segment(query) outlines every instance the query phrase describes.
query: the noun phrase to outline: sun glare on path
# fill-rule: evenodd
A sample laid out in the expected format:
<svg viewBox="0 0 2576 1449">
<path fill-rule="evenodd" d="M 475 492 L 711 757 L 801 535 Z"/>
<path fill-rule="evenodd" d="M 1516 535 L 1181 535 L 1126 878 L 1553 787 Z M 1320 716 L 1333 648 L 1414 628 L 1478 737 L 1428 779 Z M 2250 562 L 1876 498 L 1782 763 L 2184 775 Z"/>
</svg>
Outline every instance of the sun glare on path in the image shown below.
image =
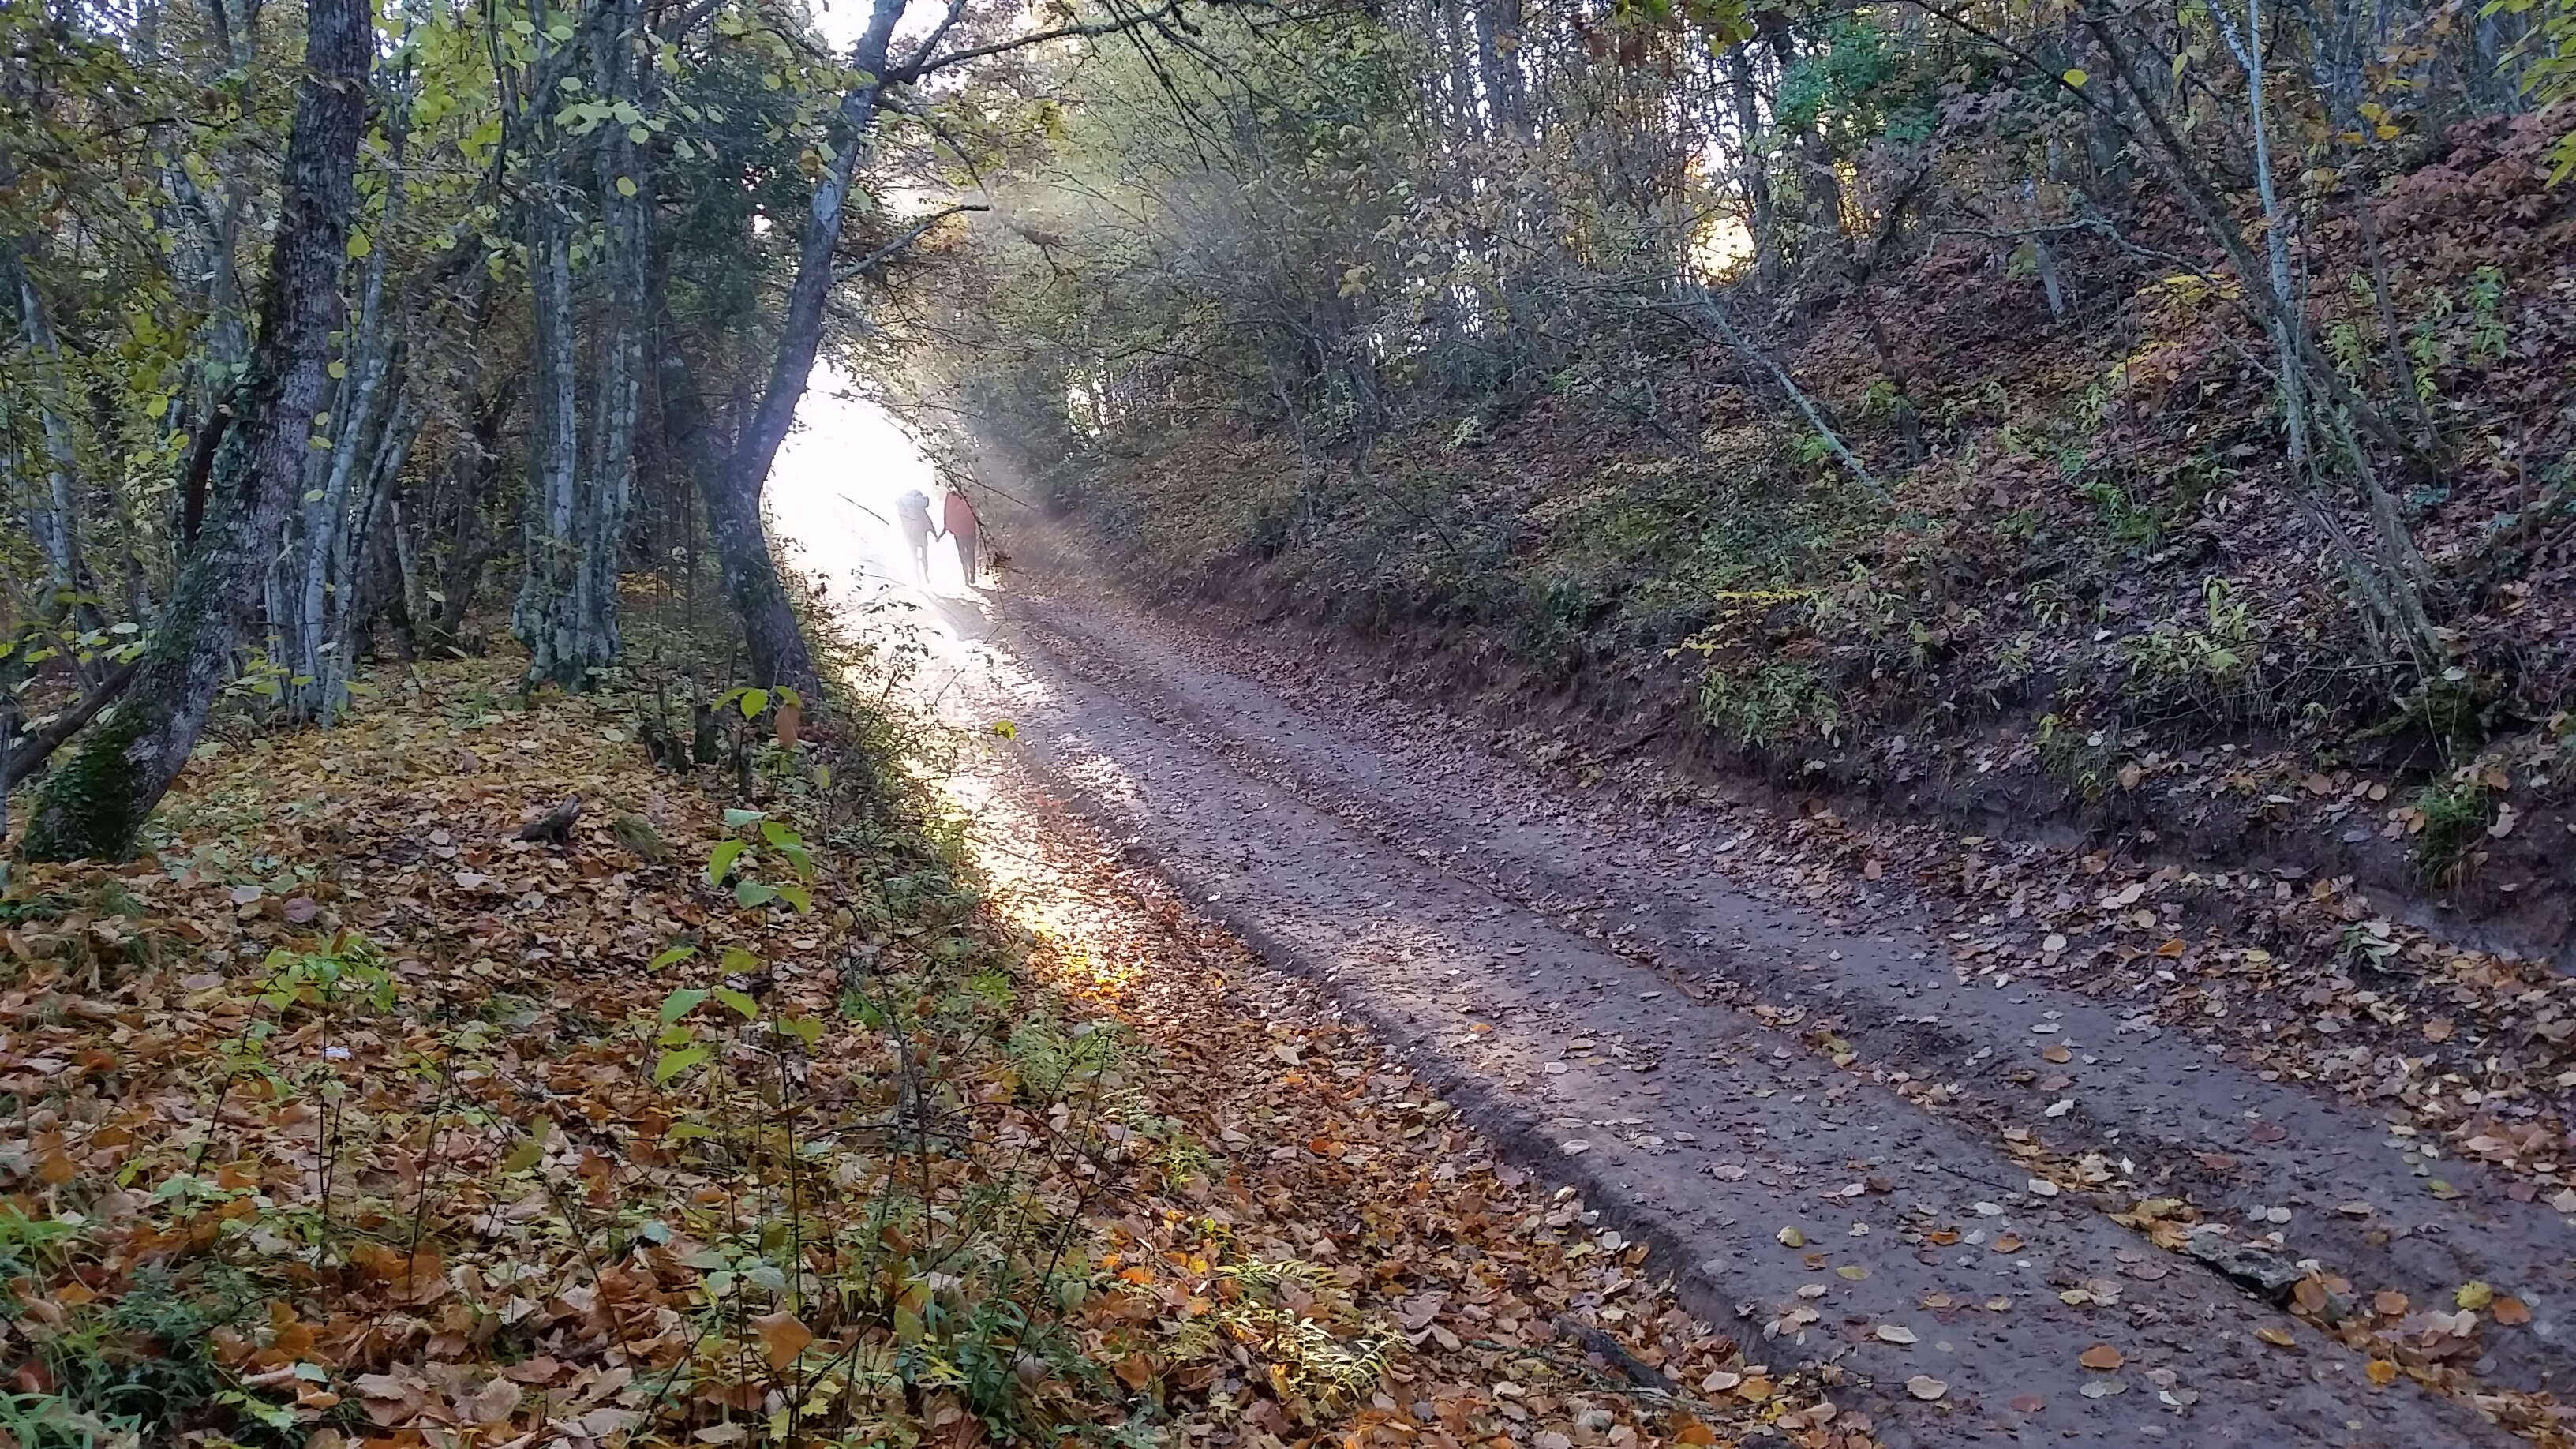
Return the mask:
<svg viewBox="0 0 2576 1449">
<path fill-rule="evenodd" d="M 767 499 L 776 531 L 797 566 L 821 579 L 835 597 L 868 599 L 888 589 L 921 588 L 930 593 L 960 598 L 969 596 L 953 550 L 939 540 L 931 544 L 927 585 L 919 580 L 896 523 L 896 499 L 913 488 L 937 498 L 935 474 L 912 440 L 877 405 L 850 392 L 847 377 L 825 363 L 800 404 L 797 429 L 782 450 L 769 480 Z"/>
</svg>

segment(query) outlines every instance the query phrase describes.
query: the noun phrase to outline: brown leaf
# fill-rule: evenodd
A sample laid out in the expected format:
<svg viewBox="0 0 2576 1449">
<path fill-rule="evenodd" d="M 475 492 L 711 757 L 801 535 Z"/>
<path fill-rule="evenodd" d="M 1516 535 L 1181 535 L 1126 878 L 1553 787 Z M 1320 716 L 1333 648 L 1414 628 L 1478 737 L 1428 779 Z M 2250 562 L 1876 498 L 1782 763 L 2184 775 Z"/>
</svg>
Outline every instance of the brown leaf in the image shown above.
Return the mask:
<svg viewBox="0 0 2576 1449">
<path fill-rule="evenodd" d="M 2528 1324 L 2531 1320 L 2530 1310 L 2520 1299 L 2510 1296 L 2500 1296 L 2493 1300 L 2490 1312 L 2494 1322 L 2502 1326 L 2520 1326 Z"/>
<path fill-rule="evenodd" d="M 2435 1017 L 2427 1020 L 2422 1025 L 2421 1032 L 2426 1041 L 2436 1043 L 2448 1041 L 2453 1034 L 2454 1024 L 2447 1018 Z"/>
<path fill-rule="evenodd" d="M 749 1321 L 761 1343 L 764 1354 L 772 1369 L 785 1369 L 813 1340 L 814 1334 L 793 1313 L 783 1310 L 775 1313 L 750 1317 Z"/>
<path fill-rule="evenodd" d="M 2125 1362 L 2124 1355 L 2116 1348 L 2107 1344 L 2097 1344 L 2081 1352 L 2078 1362 L 2085 1368 L 2100 1371 L 2118 1370 Z"/>
<path fill-rule="evenodd" d="M 474 1393 L 457 1397 L 456 1407 L 459 1418 L 465 1423 L 488 1426 L 506 1423 L 524 1398 L 524 1392 L 519 1385 L 504 1378 L 495 1378 Z"/>
</svg>

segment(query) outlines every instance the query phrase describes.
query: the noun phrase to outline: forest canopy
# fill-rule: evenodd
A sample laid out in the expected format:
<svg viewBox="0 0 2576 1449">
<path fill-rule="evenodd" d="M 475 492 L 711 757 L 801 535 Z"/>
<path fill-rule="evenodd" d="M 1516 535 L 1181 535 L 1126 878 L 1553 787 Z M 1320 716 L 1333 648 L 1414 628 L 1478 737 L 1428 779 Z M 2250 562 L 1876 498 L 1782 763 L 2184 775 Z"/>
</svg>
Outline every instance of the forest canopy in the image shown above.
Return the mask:
<svg viewBox="0 0 2576 1449">
<path fill-rule="evenodd" d="M 38 856 L 123 855 L 217 709 L 328 728 L 367 655 L 480 650 L 503 612 L 534 683 L 581 689 L 618 663 L 620 579 L 708 568 L 739 620 L 754 681 L 811 691 L 819 682 L 762 522 L 763 488 L 818 358 L 832 352 L 921 432 L 954 475 L 1092 517 L 1166 561 L 1310 549 L 1379 615 L 1508 625 L 1549 669 L 1611 612 L 1638 642 L 1745 654 L 1715 690 L 1851 701 L 1798 652 L 1871 541 L 1955 531 L 1996 455 L 2059 455 L 2061 492 L 2175 528 L 2175 470 L 2262 476 L 2344 622 L 2288 653 L 2375 660 L 2374 697 L 2469 679 L 2526 713 L 2559 697 L 2566 664 L 2546 649 L 2500 677 L 2469 625 L 2507 579 L 2464 576 L 2444 502 L 2564 452 L 2542 408 L 2501 423 L 2466 374 L 2551 352 L 2513 319 L 2544 303 L 2560 265 L 2576 11 L 2563 2 L 1786 5 L 1428 0 L 1364 4 L 875 2 L 837 44 L 798 5 L 741 0 L 529 4 L 64 0 L 0 11 L 0 474 L 13 524 L 0 557 L 11 782 L 36 780 L 26 846 Z M 1533 574 L 1500 567 L 1569 496 L 1509 497 L 1503 479 L 1546 472 L 1481 450 L 1512 420 L 1561 403 L 1729 485 L 1659 523 L 1649 499 Z M 2428 181 L 2473 133 L 2530 174 L 2499 200 L 2518 232 L 2444 252 Z M 1156 494 L 1156 451 L 1229 430 L 1270 450 L 1188 504 Z M 2122 435 L 2186 393 L 2228 412 L 2179 462 Z M 1934 325 L 1973 301 L 2020 371 L 1975 377 Z M 1973 643 L 1934 585 L 1864 632 Z M 1707 634 L 1769 590 L 1796 597 L 1805 622 Z M 2175 575 L 2211 636 L 2229 583 Z M 2535 494 L 2506 532 L 2542 529 L 2558 495 Z"/>
</svg>

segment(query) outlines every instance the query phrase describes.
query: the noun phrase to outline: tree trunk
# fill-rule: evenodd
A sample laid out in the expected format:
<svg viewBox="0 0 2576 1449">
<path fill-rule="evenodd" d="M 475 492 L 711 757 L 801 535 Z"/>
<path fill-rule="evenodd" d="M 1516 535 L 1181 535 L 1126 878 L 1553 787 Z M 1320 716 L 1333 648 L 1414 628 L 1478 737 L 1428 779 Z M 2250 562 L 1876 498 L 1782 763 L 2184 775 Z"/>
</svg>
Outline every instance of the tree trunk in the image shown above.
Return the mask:
<svg viewBox="0 0 2576 1449">
<path fill-rule="evenodd" d="M 312 421 L 325 395 L 333 333 L 345 318 L 340 282 L 355 199 L 354 168 L 367 105 L 372 8 L 359 0 L 306 0 L 306 68 L 280 178 L 281 201 L 257 339 L 234 411 L 237 422 L 217 458 L 206 527 L 185 564 L 128 696 L 42 788 L 26 833 L 25 852 L 37 860 L 128 857 L 151 811 L 183 769 L 234 662 L 243 616 L 268 574 L 311 447 Z"/>
<path fill-rule="evenodd" d="M 576 605 L 603 664 L 618 651 L 617 587 L 634 487 L 636 440 L 641 399 L 643 274 L 648 258 L 649 195 L 642 154 L 622 126 L 605 127 L 596 163 L 606 233 L 601 265 L 602 320 L 595 350 L 600 380 L 594 420 L 594 460 L 589 474 Z M 644 102 L 649 52 L 637 47 L 643 18 L 640 0 L 615 0 L 617 16 L 596 30 L 595 88 L 601 95 Z"/>
<path fill-rule="evenodd" d="M 306 491 L 302 512 L 301 556 L 296 609 L 296 683 L 289 692 L 294 716 L 308 720 L 326 718 L 334 709 L 335 674 L 345 677 L 346 665 L 328 656 L 335 614 L 348 601 L 332 596 L 333 562 L 344 547 L 351 490 L 368 447 L 392 360 L 383 311 L 387 260 L 392 248 L 389 244 L 374 247 L 364 274 L 358 322 L 350 349 L 357 366 L 337 390 L 337 405 L 323 434 L 334 439 L 321 485 Z M 390 238 L 399 182 L 387 189 L 385 234 Z"/>
<path fill-rule="evenodd" d="M 16 291 L 23 339 L 34 359 L 47 396 L 37 402 L 46 459 L 45 487 L 29 510 L 31 530 L 47 564 L 49 593 L 67 616 L 83 612 L 70 603 L 85 590 L 85 572 L 79 547 L 78 464 L 75 445 L 64 410 L 70 401 L 59 348 L 32 277 L 13 253 L 0 255 Z"/>
<path fill-rule="evenodd" d="M 593 658 L 574 598 L 582 542 L 576 533 L 579 480 L 577 366 L 571 294 L 569 225 L 557 195 L 559 179 L 551 163 L 541 171 L 530 247 L 531 327 L 534 356 L 534 410 L 529 437 L 528 486 L 522 518 L 522 582 L 513 608 L 512 631 L 529 652 L 529 680 L 550 680 L 572 689 L 585 684 L 591 666 L 607 661 Z"/>
<path fill-rule="evenodd" d="M 863 78 L 842 97 L 835 149 L 812 198 L 794 278 L 766 386 L 721 465 L 695 467 L 730 599 L 741 616 L 756 682 L 794 686 L 816 707 L 819 677 L 778 573 L 762 518 L 761 501 L 768 475 L 789 431 L 818 353 L 850 188 L 873 133 L 893 29 L 906 10 L 906 0 L 874 0 L 868 27 L 854 48 L 850 67 Z M 685 396 L 696 450 L 711 454 L 714 440 L 685 360 L 667 334 L 660 349 L 666 411 Z"/>
<path fill-rule="evenodd" d="M 1775 203 L 1768 168 L 1760 107 L 1747 42 L 1729 47 L 1726 58 L 1739 135 L 1757 280 L 1766 291 L 1779 283 L 1783 271 Z"/>
</svg>

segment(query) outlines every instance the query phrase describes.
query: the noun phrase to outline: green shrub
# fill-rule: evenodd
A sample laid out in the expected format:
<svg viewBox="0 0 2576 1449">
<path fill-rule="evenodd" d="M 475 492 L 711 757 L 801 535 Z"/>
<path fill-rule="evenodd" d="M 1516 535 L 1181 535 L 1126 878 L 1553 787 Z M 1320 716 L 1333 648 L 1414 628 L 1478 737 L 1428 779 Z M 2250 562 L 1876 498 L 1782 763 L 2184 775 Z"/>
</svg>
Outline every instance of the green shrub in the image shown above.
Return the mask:
<svg viewBox="0 0 2576 1449">
<path fill-rule="evenodd" d="M 1803 662 L 1774 658 L 1767 660 L 1749 674 L 1738 674 L 1722 666 L 1713 668 L 1702 680 L 1699 705 L 1703 721 L 1740 748 L 1765 750 L 1800 742 L 1838 743 L 1841 709 L 1834 693 L 1822 676 Z"/>
</svg>

